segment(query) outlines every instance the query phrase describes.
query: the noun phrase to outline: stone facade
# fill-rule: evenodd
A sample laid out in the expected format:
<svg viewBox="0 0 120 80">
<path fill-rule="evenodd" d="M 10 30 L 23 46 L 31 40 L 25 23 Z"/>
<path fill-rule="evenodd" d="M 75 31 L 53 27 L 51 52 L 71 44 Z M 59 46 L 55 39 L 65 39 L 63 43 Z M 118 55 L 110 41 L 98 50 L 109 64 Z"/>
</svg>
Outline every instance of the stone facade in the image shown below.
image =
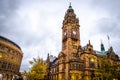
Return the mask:
<svg viewBox="0 0 120 80">
<path fill-rule="evenodd" d="M 63 22 L 62 33 L 62 50 L 59 54 L 58 57 L 53 57 L 53 56 L 48 54 L 47 61 L 47 65 L 46 80 L 84 80 L 91 80 L 93 77 L 94 71 L 99 68 L 101 61 L 100 59 L 103 58 L 108 59 L 113 63 L 111 64 L 117 63 L 115 64 L 120 64 L 120 61 L 118 55 L 115 54 L 111 46 L 110 49 L 103 54 L 104 49 L 104 45 L 102 43 L 102 52 L 100 52 L 96 51 L 93 49 L 93 45 L 91 45 L 90 40 L 86 46 L 82 47 L 80 43 L 80 27 L 78 18 L 76 18 L 76 14 L 74 12 L 71 5 L 70 5 L 65 14 Z M 102 76 L 101 78 L 100 76 L 93 80 L 102 80 Z"/>
<path fill-rule="evenodd" d="M 10 40 L 4 37 L 0 36 L 0 73 L 2 76 L 2 80 L 11 80 L 17 76 L 15 75 L 19 75 L 19 70 L 20 68 L 23 55 L 23 52 L 22 52 L 20 47 L 16 44 Z"/>
</svg>

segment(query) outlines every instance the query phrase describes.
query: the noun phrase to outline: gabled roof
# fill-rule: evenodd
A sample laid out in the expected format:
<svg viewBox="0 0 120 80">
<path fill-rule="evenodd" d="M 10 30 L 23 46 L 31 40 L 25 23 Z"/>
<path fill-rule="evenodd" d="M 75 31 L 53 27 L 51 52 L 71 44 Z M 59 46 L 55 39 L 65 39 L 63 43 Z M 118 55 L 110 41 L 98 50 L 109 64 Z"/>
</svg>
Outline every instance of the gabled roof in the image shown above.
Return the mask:
<svg viewBox="0 0 120 80">
<path fill-rule="evenodd" d="M 49 56 L 50 62 L 52 62 L 58 57 L 56 57 L 52 55 Z"/>
<path fill-rule="evenodd" d="M 106 56 L 106 52 L 103 54 L 102 52 L 95 50 L 94 49 L 95 54 L 102 56 Z"/>
<path fill-rule="evenodd" d="M 82 47 L 83 50 L 86 50 L 87 48 L 87 46 Z"/>
<path fill-rule="evenodd" d="M 61 51 L 58 56 L 58 57 L 63 56 L 63 57 L 66 56 L 62 51 Z"/>
</svg>

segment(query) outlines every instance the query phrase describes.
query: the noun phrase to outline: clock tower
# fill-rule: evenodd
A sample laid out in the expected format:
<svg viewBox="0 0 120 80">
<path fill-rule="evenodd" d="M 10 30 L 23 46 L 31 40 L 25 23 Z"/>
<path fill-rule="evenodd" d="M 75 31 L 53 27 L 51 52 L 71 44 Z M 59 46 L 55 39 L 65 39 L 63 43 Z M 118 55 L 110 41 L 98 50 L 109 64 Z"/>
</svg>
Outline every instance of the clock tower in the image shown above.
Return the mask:
<svg viewBox="0 0 120 80">
<path fill-rule="evenodd" d="M 68 9 L 66 13 L 65 14 L 63 22 L 62 33 L 62 51 L 65 52 L 63 53 L 67 55 L 67 61 L 73 57 L 74 57 L 77 52 L 78 47 L 80 44 L 80 36 L 79 27 L 80 27 L 78 18 L 76 18 L 76 14 L 75 14 L 73 9 L 72 8 L 71 4 L 70 4 Z"/>
</svg>

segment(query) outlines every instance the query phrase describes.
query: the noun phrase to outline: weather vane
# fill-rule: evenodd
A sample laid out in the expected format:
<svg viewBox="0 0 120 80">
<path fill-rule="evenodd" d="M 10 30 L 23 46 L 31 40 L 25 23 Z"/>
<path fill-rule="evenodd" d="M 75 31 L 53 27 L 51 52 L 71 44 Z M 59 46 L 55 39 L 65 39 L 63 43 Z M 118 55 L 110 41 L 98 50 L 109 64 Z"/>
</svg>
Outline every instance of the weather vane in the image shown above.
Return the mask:
<svg viewBox="0 0 120 80">
<path fill-rule="evenodd" d="M 69 2 L 69 8 L 71 8 L 71 2 L 72 1 L 68 0 Z"/>
<path fill-rule="evenodd" d="M 71 1 L 69 0 L 68 0 L 70 5 L 71 5 Z"/>
</svg>

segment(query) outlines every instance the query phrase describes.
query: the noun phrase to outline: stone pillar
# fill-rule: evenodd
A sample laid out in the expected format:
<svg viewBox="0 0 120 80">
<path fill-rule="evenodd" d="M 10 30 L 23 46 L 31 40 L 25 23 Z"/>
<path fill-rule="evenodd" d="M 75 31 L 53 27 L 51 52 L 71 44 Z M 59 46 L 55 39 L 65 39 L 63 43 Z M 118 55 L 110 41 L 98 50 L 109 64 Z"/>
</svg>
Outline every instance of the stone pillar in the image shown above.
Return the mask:
<svg viewBox="0 0 120 80">
<path fill-rule="evenodd" d="M 13 76 L 14 75 L 7 75 L 9 76 L 8 80 L 12 80 Z"/>
<path fill-rule="evenodd" d="M 2 80 L 6 80 L 6 76 L 3 72 L 3 75 Z"/>
<path fill-rule="evenodd" d="M 10 80 L 10 76 L 11 77 L 9 73 L 8 75 L 8 80 Z"/>
<path fill-rule="evenodd" d="M 6 80 L 9 80 L 9 76 L 10 75 L 6 74 Z"/>
<path fill-rule="evenodd" d="M 65 74 L 65 80 L 69 80 L 69 66 L 68 68 L 69 64 L 67 63 L 66 62 Z"/>
</svg>

